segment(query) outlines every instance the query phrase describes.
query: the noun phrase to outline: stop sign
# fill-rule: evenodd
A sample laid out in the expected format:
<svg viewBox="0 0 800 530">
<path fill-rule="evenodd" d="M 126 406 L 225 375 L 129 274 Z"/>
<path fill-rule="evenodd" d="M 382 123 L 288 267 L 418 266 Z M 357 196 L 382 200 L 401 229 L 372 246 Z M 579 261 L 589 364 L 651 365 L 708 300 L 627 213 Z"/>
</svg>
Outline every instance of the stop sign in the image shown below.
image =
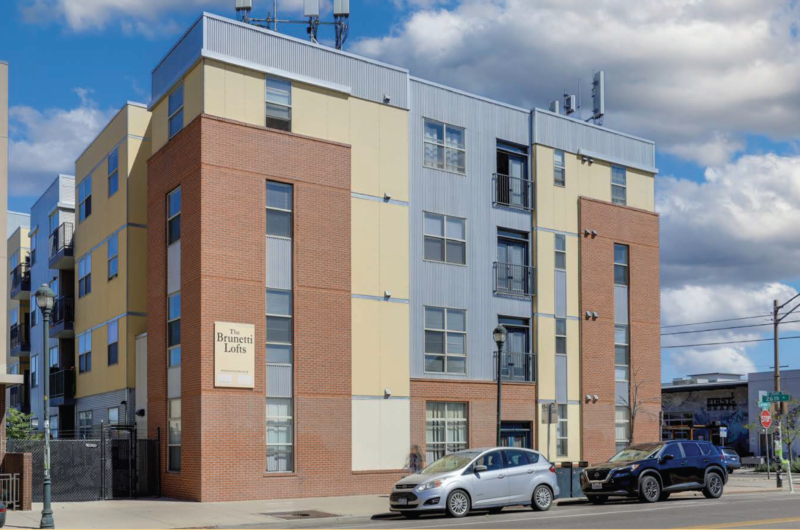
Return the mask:
<svg viewBox="0 0 800 530">
<path fill-rule="evenodd" d="M 760 420 L 761 424 L 764 428 L 765 429 L 769 429 L 769 428 L 772 424 L 772 417 L 769 411 L 767 410 L 763 410 L 760 414 Z"/>
</svg>

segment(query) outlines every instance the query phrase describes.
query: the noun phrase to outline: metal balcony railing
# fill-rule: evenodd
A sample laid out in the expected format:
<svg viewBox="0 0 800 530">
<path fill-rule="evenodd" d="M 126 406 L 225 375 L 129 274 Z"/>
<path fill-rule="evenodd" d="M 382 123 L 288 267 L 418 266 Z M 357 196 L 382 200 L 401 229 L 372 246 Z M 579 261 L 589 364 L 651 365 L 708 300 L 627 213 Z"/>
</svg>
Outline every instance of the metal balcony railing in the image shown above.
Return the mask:
<svg viewBox="0 0 800 530">
<path fill-rule="evenodd" d="M 71 326 L 74 321 L 74 299 L 71 297 L 62 296 L 55 301 L 52 313 L 52 327 L 69 327 L 71 330 Z"/>
<path fill-rule="evenodd" d="M 504 352 L 502 358 L 502 363 L 501 368 L 503 381 L 526 382 L 535 382 L 535 355 L 532 353 Z M 497 352 L 494 352 L 494 378 L 497 379 Z"/>
<path fill-rule="evenodd" d="M 17 323 L 12 325 L 10 328 L 10 348 L 12 352 L 16 350 L 23 351 L 30 351 L 30 331 L 27 325 Z"/>
<path fill-rule="evenodd" d="M 535 268 L 523 265 L 495 262 L 494 265 L 495 287 L 494 288 L 496 293 L 528 297 L 535 296 L 534 288 Z"/>
<path fill-rule="evenodd" d="M 50 259 L 56 256 L 60 253 L 66 256 L 73 256 L 73 232 L 74 228 L 72 223 L 62 223 L 50 236 Z"/>
<path fill-rule="evenodd" d="M 67 398 L 74 397 L 75 391 L 75 374 L 74 370 L 60 370 L 50 374 L 50 399 L 62 397 Z"/>
<path fill-rule="evenodd" d="M 19 263 L 11 272 L 11 291 L 30 291 L 30 265 L 27 263 Z"/>
<path fill-rule="evenodd" d="M 533 209 L 533 182 L 529 180 L 502 174 L 495 173 L 493 178 L 494 182 L 494 204 L 517 209 L 529 211 Z"/>
</svg>

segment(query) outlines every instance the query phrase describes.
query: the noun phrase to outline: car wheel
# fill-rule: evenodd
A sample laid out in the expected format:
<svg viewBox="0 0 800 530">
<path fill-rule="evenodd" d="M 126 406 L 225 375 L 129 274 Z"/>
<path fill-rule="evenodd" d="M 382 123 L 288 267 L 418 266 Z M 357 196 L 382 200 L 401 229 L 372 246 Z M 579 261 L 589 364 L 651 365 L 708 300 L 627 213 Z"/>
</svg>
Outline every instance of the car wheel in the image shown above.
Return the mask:
<svg viewBox="0 0 800 530">
<path fill-rule="evenodd" d="M 539 485 L 534 490 L 532 498 L 532 506 L 535 511 L 546 511 L 550 509 L 553 502 L 553 494 L 551 489 L 545 485 Z"/>
<path fill-rule="evenodd" d="M 703 490 L 703 495 L 709 499 L 716 499 L 722 496 L 724 486 L 722 478 L 718 472 L 710 472 L 706 478 L 706 484 Z"/>
<path fill-rule="evenodd" d="M 670 496 L 670 492 L 663 492 L 660 494 L 659 501 L 664 501 L 668 500 Z"/>
<path fill-rule="evenodd" d="M 589 502 L 596 505 L 600 505 L 605 503 L 608 499 L 608 497 L 606 496 L 594 495 L 587 495 L 587 498 Z"/>
<path fill-rule="evenodd" d="M 660 499 L 661 489 L 659 482 L 654 476 L 648 475 L 641 480 L 639 486 L 639 499 L 641 502 L 652 503 L 656 502 Z"/>
<path fill-rule="evenodd" d="M 449 495 L 448 494 L 446 508 L 448 515 L 458 518 L 466 516 L 469 512 L 470 508 L 470 500 L 468 494 L 463 490 L 453 490 Z"/>
<path fill-rule="evenodd" d="M 489 514 L 498 514 L 502 512 L 503 508 L 504 507 L 497 507 L 493 508 L 490 508 L 488 511 Z"/>
</svg>

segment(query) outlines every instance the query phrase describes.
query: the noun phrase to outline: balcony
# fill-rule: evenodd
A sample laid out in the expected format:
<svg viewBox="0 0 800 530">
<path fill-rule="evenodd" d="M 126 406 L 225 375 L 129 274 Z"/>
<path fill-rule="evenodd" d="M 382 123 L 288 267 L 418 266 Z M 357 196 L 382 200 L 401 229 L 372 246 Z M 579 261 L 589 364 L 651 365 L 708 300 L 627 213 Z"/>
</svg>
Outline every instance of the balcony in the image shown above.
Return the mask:
<svg viewBox="0 0 800 530">
<path fill-rule="evenodd" d="M 52 324 L 50 328 L 50 338 L 70 338 L 74 337 L 74 299 L 71 297 L 62 296 L 55 301 L 52 314 Z"/>
<path fill-rule="evenodd" d="M 30 353 L 30 330 L 27 325 L 18 323 L 11 326 L 10 329 L 10 353 L 12 357 L 28 357 Z"/>
<path fill-rule="evenodd" d="M 29 299 L 31 283 L 30 272 L 30 265 L 27 263 L 19 263 L 11 272 L 11 282 L 10 297 L 14 300 L 25 300 Z"/>
<path fill-rule="evenodd" d="M 30 412 L 30 405 L 25 398 L 25 390 L 24 385 L 16 385 L 9 388 L 9 408 L 15 408 L 21 412 L 26 414 Z"/>
<path fill-rule="evenodd" d="M 501 367 L 502 377 L 503 381 L 518 382 L 535 382 L 535 355 L 531 353 L 504 352 L 503 355 L 503 361 Z M 494 379 L 497 380 L 497 351 L 494 354 Z"/>
<path fill-rule="evenodd" d="M 533 182 L 529 180 L 502 174 L 495 173 L 493 178 L 494 182 L 494 191 L 493 204 L 499 206 L 526 211 L 533 211 Z"/>
<path fill-rule="evenodd" d="M 63 223 L 50 235 L 49 242 L 50 248 L 49 265 L 50 269 L 69 270 L 74 269 L 73 225 L 72 223 Z"/>
<path fill-rule="evenodd" d="M 49 388 L 50 392 L 49 397 L 50 403 L 52 407 L 73 404 L 75 400 L 75 373 L 74 369 L 58 370 L 50 374 Z"/>
<path fill-rule="evenodd" d="M 531 297 L 535 294 L 534 290 L 535 268 L 523 265 L 495 262 L 494 267 L 495 284 L 494 289 L 495 293 L 505 295 L 523 297 Z"/>
</svg>

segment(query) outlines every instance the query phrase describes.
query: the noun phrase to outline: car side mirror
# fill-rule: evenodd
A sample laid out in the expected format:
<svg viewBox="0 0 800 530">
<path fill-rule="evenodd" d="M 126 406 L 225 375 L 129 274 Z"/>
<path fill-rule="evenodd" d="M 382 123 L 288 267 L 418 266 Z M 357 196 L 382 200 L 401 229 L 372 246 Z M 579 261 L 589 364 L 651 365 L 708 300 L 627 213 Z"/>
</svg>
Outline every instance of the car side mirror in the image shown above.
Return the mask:
<svg viewBox="0 0 800 530">
<path fill-rule="evenodd" d="M 486 466 L 482 465 L 478 465 L 474 466 L 474 473 L 476 474 L 487 471 L 488 468 Z"/>
<path fill-rule="evenodd" d="M 674 455 L 670 454 L 664 454 L 666 455 L 662 455 L 660 459 L 661 463 L 664 463 L 670 460 L 674 459 Z"/>
</svg>

